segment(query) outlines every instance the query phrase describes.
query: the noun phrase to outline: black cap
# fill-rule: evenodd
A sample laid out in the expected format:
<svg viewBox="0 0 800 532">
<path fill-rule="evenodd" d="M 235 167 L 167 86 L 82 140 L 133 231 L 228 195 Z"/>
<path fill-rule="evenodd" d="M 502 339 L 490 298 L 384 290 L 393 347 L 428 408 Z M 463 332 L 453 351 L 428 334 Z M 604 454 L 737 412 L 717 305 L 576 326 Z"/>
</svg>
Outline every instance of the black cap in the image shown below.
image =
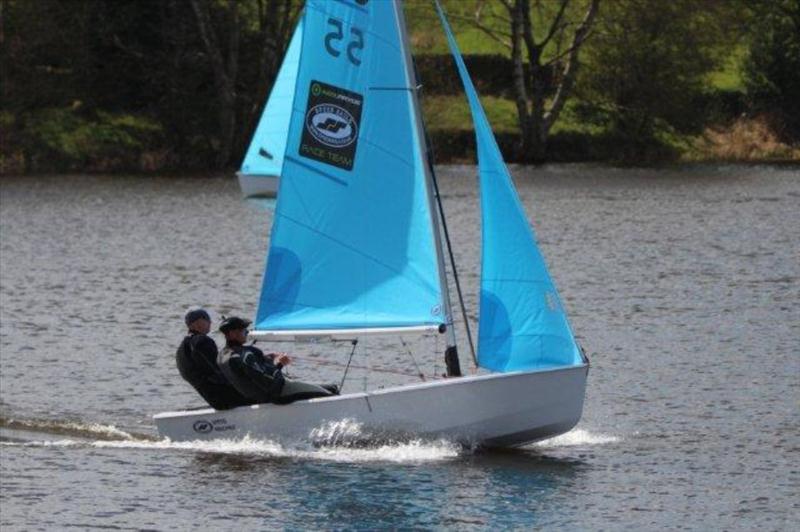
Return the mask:
<svg viewBox="0 0 800 532">
<path fill-rule="evenodd" d="M 231 330 L 242 329 L 246 329 L 252 322 L 235 316 L 227 318 L 220 324 L 219 329 L 223 333 L 227 332 Z"/>
<path fill-rule="evenodd" d="M 189 311 L 185 316 L 185 324 L 188 326 L 195 321 L 199 319 L 203 319 L 211 321 L 210 315 L 203 309 L 200 308 Z"/>
</svg>

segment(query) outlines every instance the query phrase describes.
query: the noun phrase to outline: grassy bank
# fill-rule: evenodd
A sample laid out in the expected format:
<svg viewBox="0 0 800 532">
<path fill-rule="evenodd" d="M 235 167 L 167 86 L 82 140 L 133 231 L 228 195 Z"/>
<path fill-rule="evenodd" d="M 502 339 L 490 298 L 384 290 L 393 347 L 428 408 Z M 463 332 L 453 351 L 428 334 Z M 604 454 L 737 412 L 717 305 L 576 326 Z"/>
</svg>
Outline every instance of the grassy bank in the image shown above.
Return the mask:
<svg viewBox="0 0 800 532">
<path fill-rule="evenodd" d="M 604 128 L 581 121 L 574 107 L 568 107 L 552 131 L 548 145 L 548 159 L 554 162 L 581 162 L 588 161 L 633 164 L 645 164 L 667 162 L 703 162 L 707 161 L 742 162 L 800 161 L 800 144 L 791 145 L 780 140 L 767 116 L 732 116 L 728 113 L 721 113 L 720 121 L 697 134 L 671 134 L 636 142 L 623 138 Z M 423 99 L 423 107 L 438 162 L 472 162 L 475 157 L 475 144 L 468 104 L 463 96 L 430 96 Z M 513 100 L 490 96 L 481 99 L 504 156 L 510 163 L 518 159 L 519 137 L 516 110 Z"/>
</svg>

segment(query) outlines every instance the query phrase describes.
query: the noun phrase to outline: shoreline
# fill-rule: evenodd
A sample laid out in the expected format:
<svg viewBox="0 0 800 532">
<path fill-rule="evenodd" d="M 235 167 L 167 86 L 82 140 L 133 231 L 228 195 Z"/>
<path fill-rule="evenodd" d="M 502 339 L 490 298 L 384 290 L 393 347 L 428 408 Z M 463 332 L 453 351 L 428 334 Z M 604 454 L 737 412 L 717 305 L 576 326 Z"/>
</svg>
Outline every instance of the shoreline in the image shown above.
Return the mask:
<svg viewBox="0 0 800 532">
<path fill-rule="evenodd" d="M 697 169 L 705 167 L 755 167 L 796 168 L 800 171 L 800 159 L 764 159 L 739 160 L 701 159 L 632 163 L 623 164 L 609 161 L 586 160 L 548 161 L 541 163 L 524 163 L 508 162 L 509 170 L 546 170 L 553 167 L 577 167 L 598 168 L 634 171 L 638 169 L 671 170 Z M 212 169 L 179 171 L 171 170 L 157 170 L 149 171 L 72 169 L 65 171 L 51 171 L 0 173 L 0 182 L 4 179 L 46 177 L 44 178 L 79 176 L 142 178 L 169 178 L 236 179 L 236 167 L 224 170 L 210 170 Z M 434 166 L 441 168 L 478 167 L 474 160 L 463 159 L 438 162 Z"/>
</svg>

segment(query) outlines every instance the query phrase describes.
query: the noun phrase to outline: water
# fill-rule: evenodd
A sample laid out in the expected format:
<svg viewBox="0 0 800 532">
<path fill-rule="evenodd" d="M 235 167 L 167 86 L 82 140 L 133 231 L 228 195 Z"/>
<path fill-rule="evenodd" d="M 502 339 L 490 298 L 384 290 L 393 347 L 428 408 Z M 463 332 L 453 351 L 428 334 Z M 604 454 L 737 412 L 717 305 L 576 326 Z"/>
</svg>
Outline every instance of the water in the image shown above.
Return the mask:
<svg viewBox="0 0 800 532">
<path fill-rule="evenodd" d="M 234 180 L 218 178 L 64 177 L 2 178 L 0 185 L 0 526 L 5 530 L 102 527 L 127 529 L 214 528 L 229 529 L 370 529 L 383 528 L 532 529 L 794 529 L 800 515 L 800 171 L 793 168 L 737 166 L 618 170 L 578 165 L 512 170 L 575 329 L 592 358 L 584 416 L 575 431 L 513 452 L 473 452 L 444 441 L 411 441 L 363 449 L 345 445 L 285 447 L 269 441 L 246 440 L 209 443 L 173 443 L 159 440 L 150 417 L 153 413 L 201 403 L 175 371 L 173 353 L 182 333 L 181 317 L 189 305 L 205 305 L 215 314 L 253 316 L 273 204 L 241 201 Z M 472 320 L 475 312 L 477 273 L 476 197 L 470 167 L 440 169 L 446 209 Z M 403 346 L 378 339 L 361 344 L 345 388 L 353 391 L 414 381 L 415 366 Z M 296 375 L 322 381 L 339 381 L 343 371 L 337 364 L 346 362 L 349 349 L 296 345 Z M 411 343 L 416 363 L 429 378 L 443 371 L 436 338 Z M 468 348 L 462 344 L 462 364 L 467 366 Z M 366 371 L 369 365 L 397 372 Z"/>
</svg>

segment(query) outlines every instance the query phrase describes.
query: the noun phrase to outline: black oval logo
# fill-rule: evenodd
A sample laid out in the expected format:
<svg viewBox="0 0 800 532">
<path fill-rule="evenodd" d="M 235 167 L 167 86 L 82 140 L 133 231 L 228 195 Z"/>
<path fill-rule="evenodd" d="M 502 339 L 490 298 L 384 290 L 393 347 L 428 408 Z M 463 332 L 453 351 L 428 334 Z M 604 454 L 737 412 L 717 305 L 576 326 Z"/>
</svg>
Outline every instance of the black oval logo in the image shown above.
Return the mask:
<svg viewBox="0 0 800 532">
<path fill-rule="evenodd" d="M 213 425 L 209 422 L 205 420 L 198 420 L 193 425 L 193 431 L 200 433 L 210 433 L 213 429 Z"/>
<path fill-rule="evenodd" d="M 314 106 L 308 111 L 306 119 L 306 128 L 317 141 L 332 148 L 343 148 L 353 143 L 356 139 L 358 134 L 356 122 L 350 112 L 335 104 L 326 103 Z"/>
</svg>

